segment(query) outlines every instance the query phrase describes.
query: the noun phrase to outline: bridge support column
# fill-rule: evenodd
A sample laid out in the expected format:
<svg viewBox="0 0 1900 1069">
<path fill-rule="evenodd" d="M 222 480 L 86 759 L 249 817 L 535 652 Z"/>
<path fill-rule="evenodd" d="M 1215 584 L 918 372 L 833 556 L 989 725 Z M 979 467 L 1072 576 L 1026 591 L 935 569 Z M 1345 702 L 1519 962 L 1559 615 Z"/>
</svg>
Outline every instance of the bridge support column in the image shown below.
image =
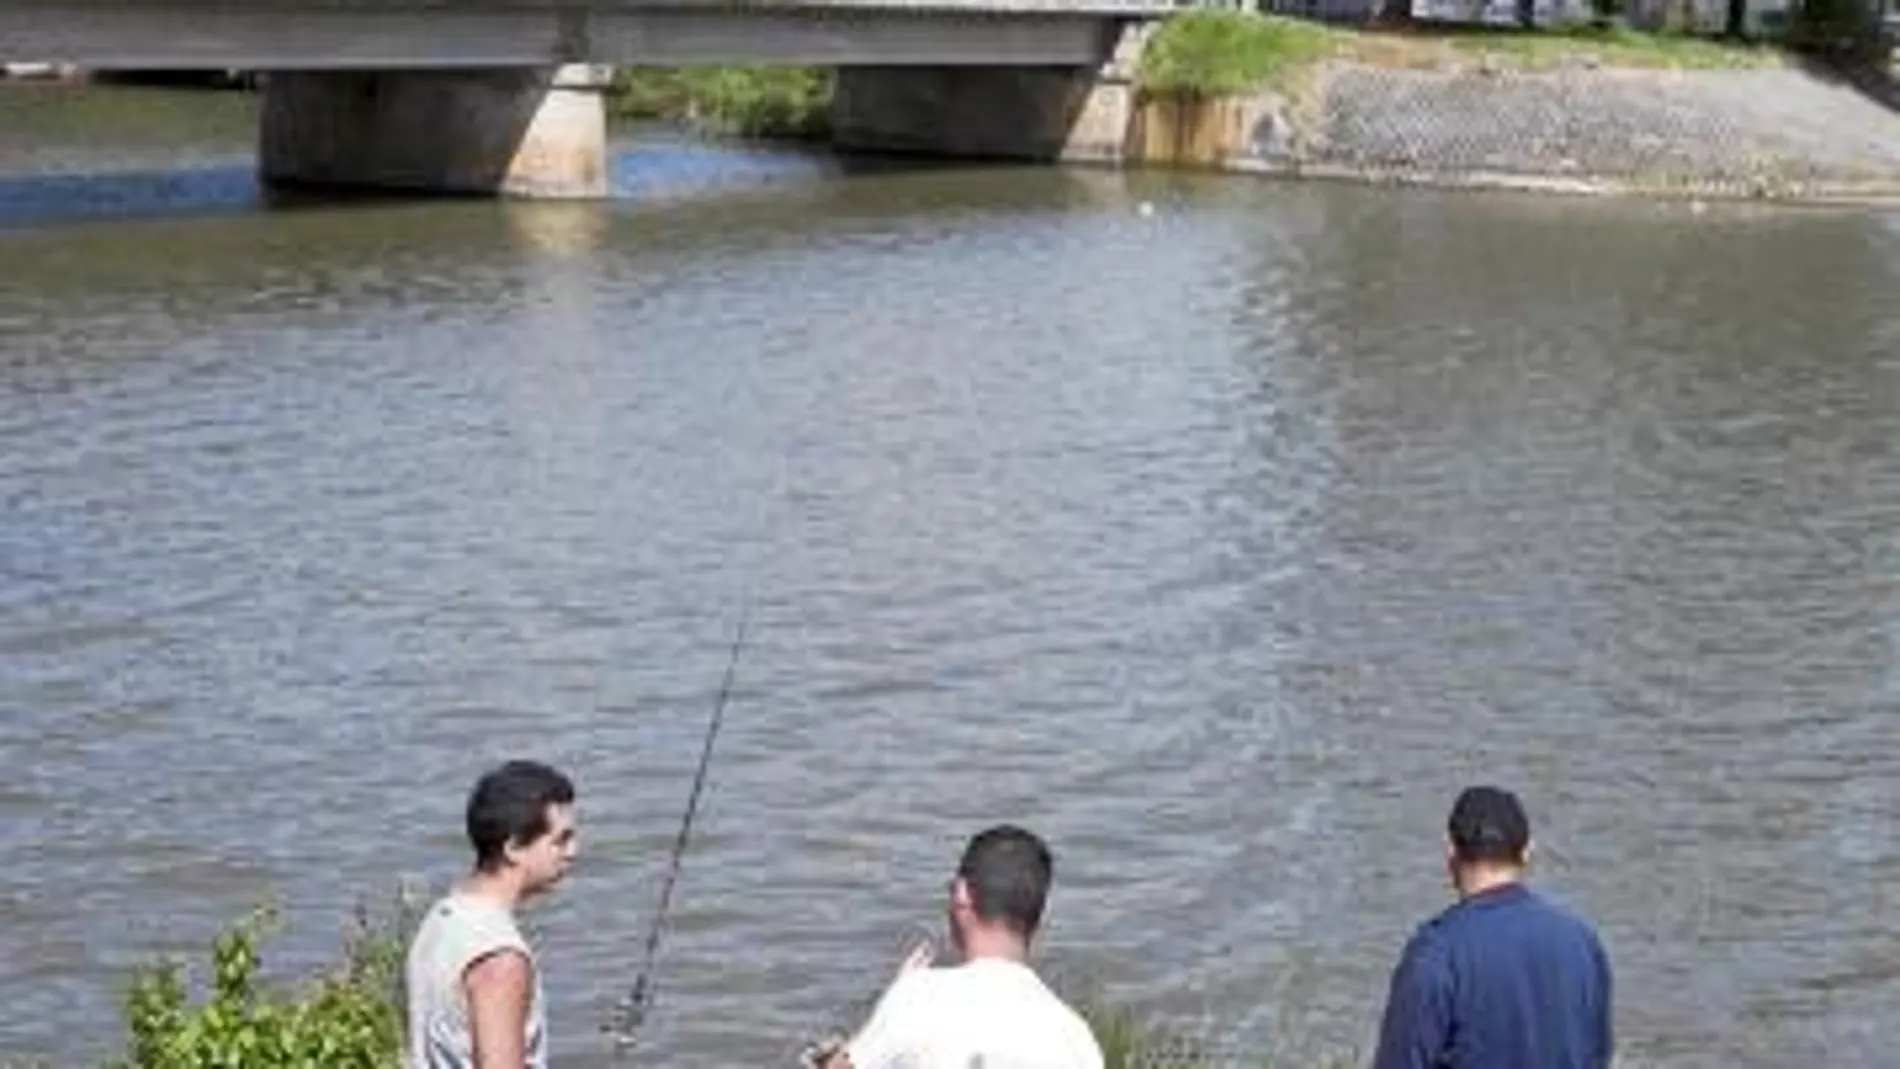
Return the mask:
<svg viewBox="0 0 1900 1069">
<path fill-rule="evenodd" d="M 1109 27 L 1103 41 L 1103 63 L 1086 67 L 886 66 L 845 67 L 838 70 L 830 118 L 834 145 L 842 149 L 977 158 L 1120 162 L 1124 157 L 1135 106 L 1134 74 L 1145 27 Z"/>
<path fill-rule="evenodd" d="M 573 64 L 550 69 L 273 72 L 266 77 L 259 132 L 259 173 L 269 185 L 352 188 L 543 198 L 600 197 L 607 192 L 605 115 L 602 94 L 611 72 L 602 66 Z"/>
</svg>

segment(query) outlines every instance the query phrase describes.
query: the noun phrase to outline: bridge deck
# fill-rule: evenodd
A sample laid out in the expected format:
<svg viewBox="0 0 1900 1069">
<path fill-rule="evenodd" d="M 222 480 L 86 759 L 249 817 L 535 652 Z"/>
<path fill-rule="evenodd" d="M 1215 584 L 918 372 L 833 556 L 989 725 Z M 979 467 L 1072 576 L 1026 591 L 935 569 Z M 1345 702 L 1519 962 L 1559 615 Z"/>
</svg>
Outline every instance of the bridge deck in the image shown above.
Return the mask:
<svg viewBox="0 0 1900 1069">
<path fill-rule="evenodd" d="M 1106 27 L 1122 19 L 1158 16 L 1179 6 L 1176 0 L 240 0 L 0 0 L 0 61 L 69 63 L 92 69 L 334 69 L 504 66 L 580 62 L 679 66 L 716 63 L 813 64 L 1073 64 L 1098 60 Z"/>
</svg>

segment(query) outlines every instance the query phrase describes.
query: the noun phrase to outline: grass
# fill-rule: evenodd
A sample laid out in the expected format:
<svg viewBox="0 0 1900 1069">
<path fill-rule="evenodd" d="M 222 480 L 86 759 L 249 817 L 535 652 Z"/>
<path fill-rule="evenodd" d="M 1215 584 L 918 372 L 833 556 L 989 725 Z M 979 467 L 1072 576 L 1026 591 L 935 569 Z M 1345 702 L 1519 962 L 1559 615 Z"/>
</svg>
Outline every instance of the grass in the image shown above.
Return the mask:
<svg viewBox="0 0 1900 1069">
<path fill-rule="evenodd" d="M 1319 1056 L 1286 1057 L 1254 1053 L 1239 1056 L 1221 1051 L 1192 1033 L 1161 1020 L 1148 1017 L 1093 996 L 1074 998 L 1073 1003 L 1091 1027 L 1104 1054 L 1104 1069 L 1349 1069 L 1359 1063 L 1355 1057 L 1337 1052 Z"/>
<path fill-rule="evenodd" d="M 1573 64 L 1584 57 L 1594 58 L 1599 65 L 1612 68 L 1701 70 L 1755 68 L 1780 64 L 1782 53 L 1777 49 L 1757 44 L 1678 33 L 1649 33 L 1614 24 L 1605 26 L 1579 25 L 1535 31 L 1509 29 L 1435 33 L 1451 51 L 1468 56 L 1494 55 L 1525 69 L 1549 69 Z M 1389 37 L 1409 36 L 1394 32 Z"/>
<path fill-rule="evenodd" d="M 617 72 L 608 104 L 616 116 L 681 122 L 743 137 L 780 138 L 810 138 L 825 135 L 834 77 L 829 69 L 802 67 L 704 67 L 679 69 L 655 68 L 624 68 Z"/>
<path fill-rule="evenodd" d="M 1320 61 L 1339 54 L 1355 35 L 1351 32 L 1314 23 L 1275 16 L 1259 16 L 1228 9 L 1194 9 L 1165 19 L 1142 51 L 1139 79 L 1144 90 L 1161 96 L 1216 96 L 1240 93 L 1277 85 L 1281 80 Z"/>
<path fill-rule="evenodd" d="M 1645 33 L 1617 25 L 1581 25 L 1535 30 L 1450 27 L 1421 24 L 1404 27 L 1347 27 L 1225 9 L 1197 9 L 1167 17 L 1147 42 L 1138 78 L 1144 91 L 1160 96 L 1209 97 L 1291 87 L 1324 61 L 1337 60 L 1393 69 L 1464 70 L 1478 63 L 1495 70 L 1541 71 L 1576 66 L 1656 70 L 1741 69 L 1780 65 L 1784 53 L 1773 47 L 1674 33 Z"/>
<path fill-rule="evenodd" d="M 1205 1045 L 1191 1037 L 1157 1022 L 1145 1019 L 1127 1010 L 1096 1002 L 1084 1002 L 1078 1007 L 1094 1032 L 1103 1051 L 1105 1069 L 1209 1069 L 1213 1063 L 1212 1055 Z"/>
</svg>

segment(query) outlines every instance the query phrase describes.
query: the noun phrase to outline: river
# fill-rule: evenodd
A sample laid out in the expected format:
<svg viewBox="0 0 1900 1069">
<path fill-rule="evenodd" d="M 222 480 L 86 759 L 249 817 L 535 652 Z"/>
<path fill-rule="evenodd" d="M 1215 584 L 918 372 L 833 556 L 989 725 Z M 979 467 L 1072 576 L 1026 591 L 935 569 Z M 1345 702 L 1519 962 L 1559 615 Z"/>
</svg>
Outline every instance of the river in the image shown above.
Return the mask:
<svg viewBox="0 0 1900 1069">
<path fill-rule="evenodd" d="M 751 632 L 664 950 L 646 1065 L 782 1065 L 801 1039 L 861 1011 L 895 962 L 907 924 L 932 921 L 962 838 L 990 821 L 1018 820 L 1050 837 L 1059 867 L 1044 955 L 1051 971 L 1239 1051 L 1308 1055 L 1369 1045 L 1390 964 L 1413 924 L 1443 905 L 1442 816 L 1461 785 L 1494 780 L 1521 790 L 1537 824 L 1540 886 L 1599 922 L 1618 969 L 1618 1038 L 1636 1066 L 1878 1065 L 1900 1042 L 1900 243 L 1900 219 L 1875 213 L 1457 195 L 1084 170 L 875 168 L 630 130 L 617 147 L 617 196 L 608 204 L 266 203 L 249 180 L 250 101 L 239 95 L 7 87 L 0 95 L 0 876 L 0 1053 L 78 1066 L 113 1053 L 125 970 L 159 951 L 196 953 L 221 926 L 264 900 L 285 914 L 266 961 L 285 974 L 324 961 L 353 902 L 458 871 L 463 792 L 487 764 L 520 753 L 555 760 L 580 783 L 585 856 L 572 882 L 535 911 L 562 1065 L 606 1065 L 601 1023 L 632 977 L 731 638 L 749 605 Z"/>
</svg>

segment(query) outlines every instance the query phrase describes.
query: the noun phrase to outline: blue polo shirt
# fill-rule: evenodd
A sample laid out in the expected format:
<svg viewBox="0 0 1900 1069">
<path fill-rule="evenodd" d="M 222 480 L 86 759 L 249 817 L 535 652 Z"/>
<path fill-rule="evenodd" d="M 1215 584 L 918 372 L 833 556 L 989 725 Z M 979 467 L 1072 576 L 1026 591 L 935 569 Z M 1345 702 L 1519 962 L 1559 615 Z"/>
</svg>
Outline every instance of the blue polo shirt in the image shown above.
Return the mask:
<svg viewBox="0 0 1900 1069">
<path fill-rule="evenodd" d="M 1590 926 L 1518 883 L 1494 888 L 1459 902 L 1416 930 L 1394 972 L 1374 1069 L 1602 1069 L 1610 1064 L 1613 1044 L 1611 971 L 1605 951 Z"/>
</svg>

